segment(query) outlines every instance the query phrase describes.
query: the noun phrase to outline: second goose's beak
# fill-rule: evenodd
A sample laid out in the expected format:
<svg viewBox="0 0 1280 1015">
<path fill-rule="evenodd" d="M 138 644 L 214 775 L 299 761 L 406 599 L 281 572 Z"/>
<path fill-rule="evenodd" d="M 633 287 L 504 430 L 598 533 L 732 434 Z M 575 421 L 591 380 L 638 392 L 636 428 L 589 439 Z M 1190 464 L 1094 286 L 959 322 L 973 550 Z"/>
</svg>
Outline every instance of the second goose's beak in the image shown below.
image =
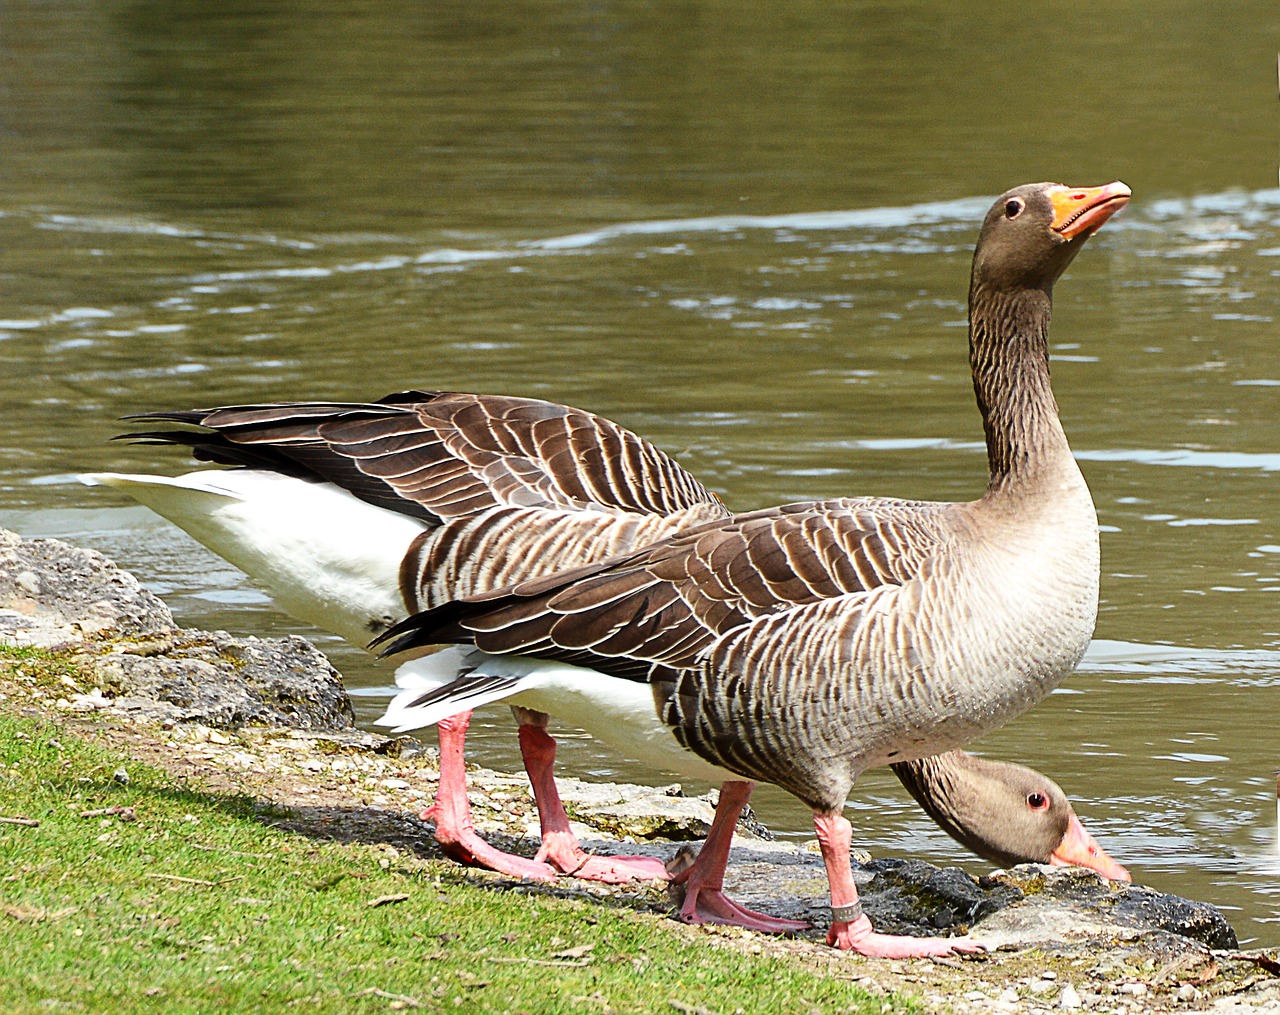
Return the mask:
<svg viewBox="0 0 1280 1015">
<path fill-rule="evenodd" d="M 1111 858 L 1084 828 L 1073 813 L 1063 839 L 1050 856 L 1049 864 L 1057 866 L 1075 865 L 1090 868 L 1108 879 L 1129 882 L 1133 879 L 1126 869 Z"/>
</svg>

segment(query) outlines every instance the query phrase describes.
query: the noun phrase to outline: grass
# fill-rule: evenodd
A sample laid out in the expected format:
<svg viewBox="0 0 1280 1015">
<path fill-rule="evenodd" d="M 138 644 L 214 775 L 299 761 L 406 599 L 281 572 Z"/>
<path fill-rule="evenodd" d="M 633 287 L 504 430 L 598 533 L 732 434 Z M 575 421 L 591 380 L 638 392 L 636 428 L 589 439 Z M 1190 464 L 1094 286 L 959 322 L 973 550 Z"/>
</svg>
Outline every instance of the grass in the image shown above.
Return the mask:
<svg viewBox="0 0 1280 1015">
<path fill-rule="evenodd" d="M 78 679 L 83 679 L 70 653 L 56 651 L 29 646 L 15 646 L 0 642 L 0 668 L 5 678 L 23 687 L 57 691 L 61 694 L 70 693 L 70 687 L 65 680 L 77 683 Z"/>
<path fill-rule="evenodd" d="M 173 784 L 172 777 L 74 737 L 47 720 L 0 715 L 0 816 L 38 821 L 38 825 L 0 823 L 0 916 L 5 958 L 0 983 L 3 1011 L 179 1012 L 299 1010 L 309 1012 L 652 1012 L 733 1013 L 888 1012 L 911 1007 L 907 1002 L 872 997 L 849 982 L 789 959 L 714 947 L 680 933 L 669 924 L 601 904 L 534 896 L 460 881 L 449 864 L 406 864 L 385 848 L 318 841 L 268 825 L 252 799 L 208 794 Z"/>
</svg>

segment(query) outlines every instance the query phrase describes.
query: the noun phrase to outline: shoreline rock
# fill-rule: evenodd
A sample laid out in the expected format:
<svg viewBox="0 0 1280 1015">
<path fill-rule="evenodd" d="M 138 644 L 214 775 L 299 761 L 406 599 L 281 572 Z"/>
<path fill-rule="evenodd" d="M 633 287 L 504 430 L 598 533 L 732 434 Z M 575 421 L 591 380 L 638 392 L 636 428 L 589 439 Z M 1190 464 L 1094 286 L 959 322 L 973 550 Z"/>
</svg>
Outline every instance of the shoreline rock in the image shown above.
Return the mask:
<svg viewBox="0 0 1280 1015">
<path fill-rule="evenodd" d="M 251 794 L 276 815 L 270 819 L 310 835 L 384 843 L 421 863 L 443 859 L 426 825 L 416 817 L 434 793 L 438 755 L 411 737 L 380 737 L 357 729 L 339 673 L 303 638 L 260 639 L 178 629 L 163 603 L 103 555 L 54 540 L 25 540 L 0 528 L 0 646 L 34 649 L 58 664 L 57 680 L 26 678 L 19 659 L 0 688 L 0 708 L 20 702 L 63 714 L 83 735 L 100 737 L 180 778 Z M 883 857 L 858 864 L 856 875 L 868 915 L 885 931 L 921 934 L 964 933 L 989 950 L 981 961 L 872 963 L 876 978 L 914 968 L 922 975 L 890 984 L 896 989 L 946 989 L 946 1005 L 964 1010 L 1007 1012 L 1049 1007 L 1113 1010 L 1237 1010 L 1240 1003 L 1280 1005 L 1280 961 L 1268 953 L 1240 953 L 1228 922 L 1215 907 L 1133 885 L 1110 883 L 1085 870 L 1028 866 L 975 879 L 959 869 Z M 590 783 L 566 777 L 559 785 L 575 827 L 588 849 L 645 853 L 669 859 L 683 843 L 704 837 L 714 810 L 714 795 L 686 798 L 679 788 Z M 751 817 L 739 827 L 725 888 L 745 905 L 826 927 L 826 873 L 815 843 L 776 842 Z M 537 845 L 537 821 L 526 777 L 473 769 L 470 790 L 478 829 L 504 847 L 531 855 Z M 550 886 L 518 884 L 523 893 L 590 895 L 643 911 L 668 914 L 672 903 L 661 888 L 590 886 L 565 879 Z M 696 928 L 715 942 L 819 955 L 826 961 L 852 960 L 820 946 L 821 930 L 789 942 L 733 930 Z M 458 867 L 456 877 L 511 887 L 509 878 Z"/>
<path fill-rule="evenodd" d="M 306 728 L 355 728 L 354 713 L 338 673 L 312 644 L 298 636 L 264 639 L 179 629 L 165 604 L 102 554 L 53 539 L 26 540 L 0 528 L 0 643 L 57 652 L 80 676 L 64 676 L 67 703 L 80 710 L 92 710 L 107 704 L 155 721 L 193 721 L 228 729 L 251 723 Z"/>
</svg>

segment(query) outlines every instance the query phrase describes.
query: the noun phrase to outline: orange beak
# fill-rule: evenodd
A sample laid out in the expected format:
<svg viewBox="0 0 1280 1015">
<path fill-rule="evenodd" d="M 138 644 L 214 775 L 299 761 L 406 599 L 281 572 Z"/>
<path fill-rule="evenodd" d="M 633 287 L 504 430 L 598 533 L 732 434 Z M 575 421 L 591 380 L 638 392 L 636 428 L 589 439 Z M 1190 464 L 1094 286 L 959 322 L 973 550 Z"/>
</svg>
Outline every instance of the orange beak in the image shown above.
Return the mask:
<svg viewBox="0 0 1280 1015">
<path fill-rule="evenodd" d="M 1117 181 L 1101 187 L 1091 188 L 1069 188 L 1059 185 L 1047 191 L 1054 211 L 1054 217 L 1051 228 L 1066 240 L 1090 235 L 1128 203 L 1131 197 L 1131 188 Z"/>
<path fill-rule="evenodd" d="M 1057 866 L 1075 865 L 1092 869 L 1108 879 L 1129 882 L 1133 880 L 1126 869 L 1113 860 L 1084 828 L 1074 813 L 1070 819 L 1067 831 L 1062 841 L 1050 857 L 1049 864 Z"/>
</svg>

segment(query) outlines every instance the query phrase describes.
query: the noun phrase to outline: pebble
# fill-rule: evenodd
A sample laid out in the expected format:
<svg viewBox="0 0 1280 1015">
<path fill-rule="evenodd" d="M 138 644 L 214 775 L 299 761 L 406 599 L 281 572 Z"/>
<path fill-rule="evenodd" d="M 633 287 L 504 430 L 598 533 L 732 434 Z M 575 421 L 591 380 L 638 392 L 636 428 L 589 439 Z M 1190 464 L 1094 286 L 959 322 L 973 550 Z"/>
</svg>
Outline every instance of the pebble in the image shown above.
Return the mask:
<svg viewBox="0 0 1280 1015">
<path fill-rule="evenodd" d="M 223 745 L 231 744 L 230 738 L 224 734 L 215 730 L 211 730 L 208 735 L 208 742 Z"/>
<path fill-rule="evenodd" d="M 1141 997 L 1147 995 L 1148 989 L 1145 984 L 1137 982 L 1128 982 L 1120 984 L 1118 989 L 1122 993 L 1130 995 L 1134 997 Z"/>
<path fill-rule="evenodd" d="M 89 694 L 74 694 L 70 700 L 71 707 L 77 711 L 93 711 L 112 706 L 112 701 L 104 696 L 100 688 L 94 687 Z"/>
<path fill-rule="evenodd" d="M 1199 996 L 1199 992 L 1197 988 L 1191 984 L 1183 984 L 1177 990 L 1175 996 L 1177 1001 L 1182 1002 L 1188 1002 L 1196 1000 Z"/>
<path fill-rule="evenodd" d="M 1063 1009 L 1079 1009 L 1082 1005 L 1081 998 L 1071 983 L 1067 983 L 1063 988 L 1058 1001 L 1058 1006 Z"/>
<path fill-rule="evenodd" d="M 1006 1004 L 1015 1004 L 1019 999 L 1019 994 L 1015 987 L 1010 986 L 1004 989 L 999 996 L 997 1000 Z"/>
<path fill-rule="evenodd" d="M 981 991 L 977 990 L 972 990 L 965 993 L 963 996 L 965 1000 L 972 1001 L 988 1000 L 987 995 Z"/>
<path fill-rule="evenodd" d="M 323 762 L 315 759 L 307 759 L 299 762 L 299 768 L 306 772 L 317 773 L 323 771 L 325 767 Z"/>
<path fill-rule="evenodd" d="M 380 785 L 385 788 L 390 789 L 405 789 L 409 788 L 411 784 L 404 779 L 392 778 L 381 780 Z"/>
</svg>

